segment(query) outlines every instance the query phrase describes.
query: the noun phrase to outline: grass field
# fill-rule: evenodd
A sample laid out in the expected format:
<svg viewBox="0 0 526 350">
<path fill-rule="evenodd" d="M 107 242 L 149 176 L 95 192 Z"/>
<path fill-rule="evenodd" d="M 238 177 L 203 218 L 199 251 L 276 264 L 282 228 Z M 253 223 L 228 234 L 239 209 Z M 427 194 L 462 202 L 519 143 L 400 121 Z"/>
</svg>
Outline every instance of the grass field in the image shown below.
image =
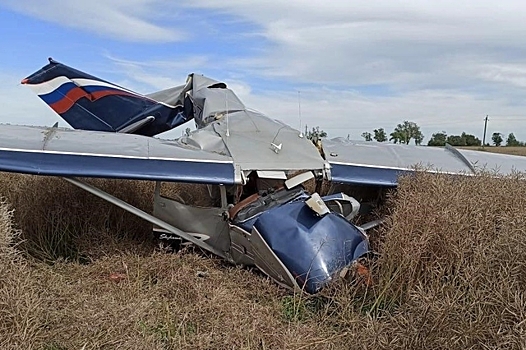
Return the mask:
<svg viewBox="0 0 526 350">
<path fill-rule="evenodd" d="M 381 255 L 372 268 L 374 284 L 368 287 L 359 281 L 340 280 L 317 296 L 292 294 L 280 288 L 259 272 L 232 266 L 190 248 L 176 254 L 166 252 L 152 243 L 148 224 L 90 195 L 60 179 L 0 173 L 0 193 L 5 199 L 0 205 L 0 349 L 7 349 L 427 349 L 526 349 L 526 184 L 521 178 L 470 177 L 462 178 L 428 174 L 402 179 L 398 192 L 388 195 L 388 222 L 375 233 L 374 247 Z M 96 184 L 147 211 L 151 211 L 152 185 L 145 182 L 97 180 Z M 188 192 L 184 187 L 172 190 Z"/>
<path fill-rule="evenodd" d="M 526 147 L 507 147 L 503 146 L 501 147 L 487 146 L 483 148 L 481 147 L 460 147 L 458 148 L 465 149 L 484 151 L 494 153 L 506 154 L 522 156 L 526 156 Z"/>
</svg>

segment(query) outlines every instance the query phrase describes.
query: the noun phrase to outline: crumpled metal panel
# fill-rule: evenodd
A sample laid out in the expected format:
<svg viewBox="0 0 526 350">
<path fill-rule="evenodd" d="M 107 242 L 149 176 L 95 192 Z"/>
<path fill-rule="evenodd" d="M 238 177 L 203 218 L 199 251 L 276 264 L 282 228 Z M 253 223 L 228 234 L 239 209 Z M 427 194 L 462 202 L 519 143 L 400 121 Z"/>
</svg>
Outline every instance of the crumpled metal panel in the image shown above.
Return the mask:
<svg viewBox="0 0 526 350">
<path fill-rule="evenodd" d="M 299 131 L 256 112 L 246 110 L 233 113 L 228 116 L 228 122 L 225 118 L 208 126 L 213 128 L 222 138 L 236 165 L 240 166 L 242 170 L 315 170 L 324 169 L 325 162 L 314 145 L 308 139 L 299 137 Z M 282 148 L 277 150 L 272 144 Z"/>
<path fill-rule="evenodd" d="M 259 170 L 320 170 L 325 168 L 325 162 L 312 142 L 305 138 L 299 136 L 300 132 L 287 125 L 246 108 L 233 91 L 227 88 L 226 84 L 201 76 L 193 74 L 189 76 L 193 81 L 193 88 L 188 93 L 192 101 L 194 110 L 194 118 L 199 129 L 187 136 L 179 139 L 181 143 L 207 151 L 231 156 L 236 164 L 242 171 Z"/>
<path fill-rule="evenodd" d="M 210 129 L 198 129 L 193 132 L 188 136 L 183 136 L 176 140 L 175 142 L 179 143 L 187 147 L 190 147 L 209 152 L 215 153 L 226 156 L 231 156 L 223 141 L 223 140 L 219 134 Z"/>
<path fill-rule="evenodd" d="M 304 288 L 309 293 L 315 293 L 332 280 L 340 270 L 368 252 L 368 241 L 361 231 L 338 214 L 330 213 L 322 217 L 317 216 L 303 201 L 286 204 L 263 213 L 258 219 L 254 226 L 268 245 L 294 278 L 300 288 Z"/>
</svg>

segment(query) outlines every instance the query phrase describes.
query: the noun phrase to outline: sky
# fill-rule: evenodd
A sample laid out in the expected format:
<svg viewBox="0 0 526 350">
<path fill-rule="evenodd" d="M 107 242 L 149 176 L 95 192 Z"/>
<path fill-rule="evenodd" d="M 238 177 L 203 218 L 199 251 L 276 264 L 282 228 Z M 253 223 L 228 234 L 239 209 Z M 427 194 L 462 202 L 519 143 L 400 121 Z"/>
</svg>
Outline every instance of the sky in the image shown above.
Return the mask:
<svg viewBox="0 0 526 350">
<path fill-rule="evenodd" d="M 520 140 L 526 139 L 526 2 L 509 0 L 493 1 L 443 0 L 439 1 L 395 0 L 344 1 L 256 0 L 113 0 L 109 1 L 49 0 L 0 0 L 0 122 L 13 124 L 38 125 L 66 124 L 28 89 L 20 84 L 21 79 L 45 65 L 48 57 L 141 93 L 147 93 L 182 84 L 189 73 L 199 73 L 227 83 L 247 106 L 297 128 L 320 126 L 331 137 L 344 136 L 360 139 L 363 132 L 383 127 L 388 133 L 405 120 L 416 122 L 424 133 L 426 144 L 433 133 L 444 131 L 449 134 L 471 133 L 482 139 L 485 115 L 489 116 L 487 141 L 493 132 L 512 133 Z"/>
</svg>

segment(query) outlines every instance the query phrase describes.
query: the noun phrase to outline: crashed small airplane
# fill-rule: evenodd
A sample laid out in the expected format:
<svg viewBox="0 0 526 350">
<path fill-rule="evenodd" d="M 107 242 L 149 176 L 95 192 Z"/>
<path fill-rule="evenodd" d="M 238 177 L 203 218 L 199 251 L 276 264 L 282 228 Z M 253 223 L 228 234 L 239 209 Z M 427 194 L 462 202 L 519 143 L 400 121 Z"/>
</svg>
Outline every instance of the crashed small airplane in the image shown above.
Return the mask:
<svg viewBox="0 0 526 350">
<path fill-rule="evenodd" d="M 152 223 L 154 231 L 164 239 L 190 242 L 232 263 L 257 267 L 280 285 L 316 293 L 347 267 L 369 252 L 367 230 L 379 224 L 377 220 L 358 226 L 352 222 L 361 209 L 361 203 L 344 192 L 346 188 L 379 188 L 396 187 L 399 175 L 413 172 L 415 163 L 449 174 L 476 174 L 477 167 L 498 168 L 504 173 L 526 169 L 526 158 L 455 149 L 451 147 L 437 148 L 350 141 L 343 139 L 324 140 L 316 146 L 299 131 L 246 107 L 226 84 L 197 74 L 189 74 L 185 84 L 147 95 L 142 95 L 49 59 L 48 64 L 22 81 L 74 129 L 8 125 L 0 125 L 0 171 L 58 176 Z M 149 214 L 77 178 L 90 177 L 147 180 L 156 182 L 153 213 Z M 161 182 L 206 183 L 213 206 L 201 207 L 162 195 Z M 153 137 L 193 119 L 198 129 L 173 141 Z M 327 196 L 319 195 L 322 180 L 332 184 Z M 317 184 L 315 192 L 309 193 L 302 184 L 310 180 Z"/>
</svg>

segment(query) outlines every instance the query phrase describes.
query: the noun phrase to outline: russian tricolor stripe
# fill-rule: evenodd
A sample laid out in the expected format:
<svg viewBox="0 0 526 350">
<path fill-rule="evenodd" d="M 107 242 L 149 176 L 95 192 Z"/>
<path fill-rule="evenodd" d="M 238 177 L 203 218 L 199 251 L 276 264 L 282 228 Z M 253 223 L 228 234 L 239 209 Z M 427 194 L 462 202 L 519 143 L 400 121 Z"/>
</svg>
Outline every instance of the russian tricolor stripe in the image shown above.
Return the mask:
<svg viewBox="0 0 526 350">
<path fill-rule="evenodd" d="M 86 98 L 92 102 L 104 97 L 113 95 L 128 96 L 149 100 L 155 102 L 144 96 L 135 93 L 131 91 L 109 83 L 90 79 L 69 79 L 63 76 L 60 76 L 39 84 L 27 84 L 33 91 L 37 93 L 40 98 L 59 114 L 61 114 L 67 111 L 82 98 Z"/>
</svg>

